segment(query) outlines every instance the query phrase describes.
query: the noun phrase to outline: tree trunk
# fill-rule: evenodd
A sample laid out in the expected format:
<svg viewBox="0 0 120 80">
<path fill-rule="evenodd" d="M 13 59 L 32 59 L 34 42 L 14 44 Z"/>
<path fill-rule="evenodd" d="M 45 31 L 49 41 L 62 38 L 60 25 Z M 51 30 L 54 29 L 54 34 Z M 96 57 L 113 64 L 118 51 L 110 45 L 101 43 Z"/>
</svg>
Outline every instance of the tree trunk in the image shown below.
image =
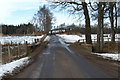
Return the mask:
<svg viewBox="0 0 120 80">
<path fill-rule="evenodd" d="M 115 28 L 115 32 L 117 29 L 117 3 L 115 3 L 115 21 L 116 19 Z"/>
<path fill-rule="evenodd" d="M 101 18 L 102 20 L 101 13 L 101 9 L 102 5 L 101 2 L 99 2 L 98 7 L 98 23 L 97 36 L 97 50 L 99 53 L 100 49 L 101 46 L 100 45 L 101 41 L 100 36 L 101 38 L 100 32 L 101 34 Z"/>
<path fill-rule="evenodd" d="M 114 21 L 113 8 L 114 7 L 113 2 L 110 2 L 110 16 L 108 17 L 110 17 L 111 29 L 111 35 L 112 33 L 111 41 L 114 42 L 115 42 L 115 34 Z"/>
<path fill-rule="evenodd" d="M 90 23 L 90 19 L 88 10 L 87 5 L 85 2 L 82 2 L 83 9 L 85 18 L 85 30 L 86 42 L 88 44 L 92 44 L 91 35 L 91 30 Z"/>
<path fill-rule="evenodd" d="M 102 4 L 101 9 L 101 44 L 100 42 L 101 46 L 100 48 L 101 52 L 103 51 L 104 41 L 104 9 L 106 5 L 106 3 L 105 2 L 103 2 L 99 4 Z M 102 8 L 102 6 L 103 6 L 103 7 Z"/>
<path fill-rule="evenodd" d="M 101 52 L 103 51 L 104 39 L 104 33 L 103 35 L 104 31 L 103 33 L 104 25 L 104 9 L 101 10 L 102 14 L 101 12 L 101 19 L 102 17 L 101 22 L 101 43 L 99 44 L 101 44 L 100 48 Z"/>
</svg>

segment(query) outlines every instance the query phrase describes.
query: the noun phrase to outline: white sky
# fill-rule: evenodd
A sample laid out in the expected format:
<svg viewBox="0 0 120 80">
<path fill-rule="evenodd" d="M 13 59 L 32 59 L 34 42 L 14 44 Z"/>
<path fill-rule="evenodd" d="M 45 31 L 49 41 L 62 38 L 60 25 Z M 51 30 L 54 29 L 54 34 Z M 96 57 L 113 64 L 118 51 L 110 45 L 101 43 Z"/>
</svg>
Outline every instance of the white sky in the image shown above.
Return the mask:
<svg viewBox="0 0 120 80">
<path fill-rule="evenodd" d="M 16 17 L 18 17 L 18 15 L 22 15 L 20 17 L 24 14 L 19 13 L 20 10 L 25 11 L 35 9 L 39 7 L 39 0 L 4 0 L 0 1 L 0 23 L 9 24 L 14 24 L 23 23 L 24 21 L 28 21 L 26 20 L 23 21 L 21 18 L 18 18 L 18 20 L 16 20 Z M 15 12 L 19 12 L 17 14 L 13 15 Z M 24 16 L 22 17 L 28 17 L 26 16 L 28 15 Z"/>
<path fill-rule="evenodd" d="M 48 3 L 44 0 L 1 0 L 0 3 L 0 24 L 11 24 L 15 25 L 23 23 L 27 23 L 27 22 L 31 21 L 31 20 L 34 15 L 35 14 L 36 14 L 38 10 L 40 5 L 43 5 L 43 3 Z M 79 24 L 79 22 L 83 24 L 84 24 L 84 21 L 81 21 L 83 22 L 73 20 L 73 18 L 69 16 L 69 14 L 64 11 L 60 12 L 62 11 L 56 11 L 58 12 L 53 11 L 55 12 L 53 13 L 56 18 L 56 20 L 57 20 L 55 25 L 58 25 L 63 23 L 67 24 L 71 24 L 74 23 Z M 119 22 L 118 25 L 120 22 L 119 23 L 120 19 L 120 17 L 118 21 Z M 93 23 L 94 22 L 90 23 L 93 24 Z"/>
<path fill-rule="evenodd" d="M 1 0 L 0 3 L 0 24 L 11 24 L 18 25 L 16 24 L 26 23 L 30 21 L 31 21 L 31 20 L 35 13 L 37 13 L 38 10 L 40 5 L 43 3 L 48 3 L 44 0 Z M 69 17 L 69 13 L 68 15 L 64 12 L 55 12 L 55 14 L 53 13 L 55 15 L 56 19 L 57 20 L 55 25 L 57 25 L 61 24 L 65 22 L 67 24 L 72 23 L 70 22 L 74 23 L 72 19 L 70 18 Z"/>
</svg>

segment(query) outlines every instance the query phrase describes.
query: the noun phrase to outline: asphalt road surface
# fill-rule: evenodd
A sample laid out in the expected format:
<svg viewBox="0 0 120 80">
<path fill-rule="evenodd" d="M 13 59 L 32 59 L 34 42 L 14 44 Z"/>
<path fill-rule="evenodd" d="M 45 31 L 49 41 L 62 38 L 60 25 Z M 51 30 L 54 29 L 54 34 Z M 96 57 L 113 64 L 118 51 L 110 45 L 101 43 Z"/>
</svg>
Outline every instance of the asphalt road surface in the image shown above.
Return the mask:
<svg viewBox="0 0 120 80">
<path fill-rule="evenodd" d="M 49 43 L 47 48 L 43 52 L 43 53 L 38 55 L 35 62 L 33 63 L 21 72 L 12 78 L 110 78 L 113 76 L 108 75 L 107 72 L 106 72 L 99 67 L 92 64 L 92 62 L 86 59 L 81 55 L 79 55 L 73 51 L 69 48 L 67 46 L 63 41 L 63 40 L 56 36 L 51 36 L 50 43 Z"/>
</svg>

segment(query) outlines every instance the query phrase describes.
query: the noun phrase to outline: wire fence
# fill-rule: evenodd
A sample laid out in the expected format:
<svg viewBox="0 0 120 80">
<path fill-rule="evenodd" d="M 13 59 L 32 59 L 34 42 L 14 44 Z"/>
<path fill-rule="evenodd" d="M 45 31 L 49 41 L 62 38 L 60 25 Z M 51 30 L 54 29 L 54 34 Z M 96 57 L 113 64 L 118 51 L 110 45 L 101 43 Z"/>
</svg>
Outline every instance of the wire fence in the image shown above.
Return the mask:
<svg viewBox="0 0 120 80">
<path fill-rule="evenodd" d="M 111 38 L 104 38 L 104 42 L 103 40 L 104 44 L 106 42 L 111 42 Z M 80 39 L 79 42 L 84 43 L 86 43 L 86 39 Z M 92 39 L 92 43 L 97 43 L 97 39 L 95 38 L 96 39 Z M 115 42 L 120 42 L 120 38 L 115 38 Z"/>
<path fill-rule="evenodd" d="M 3 46 L 0 44 L 0 65 L 3 64 L 8 63 L 12 61 L 23 57 L 26 56 L 33 51 L 36 47 L 37 46 L 41 44 L 43 42 L 47 35 L 44 35 L 42 38 L 38 39 L 34 39 L 34 42 L 31 44 L 30 44 L 26 41 L 25 40 L 24 44 L 11 44 L 13 43 Z"/>
<path fill-rule="evenodd" d="M 112 43 L 111 38 L 104 38 L 103 47 L 103 48 L 102 52 L 106 52 L 115 53 L 120 53 L 120 48 L 119 50 L 120 46 L 120 38 L 116 38 L 115 41 L 115 43 Z M 97 43 L 97 39 L 92 39 L 93 52 L 94 50 L 96 53 L 97 49 L 96 51 Z M 86 40 L 84 39 L 80 39 L 79 42 L 82 43 L 86 43 Z"/>
</svg>

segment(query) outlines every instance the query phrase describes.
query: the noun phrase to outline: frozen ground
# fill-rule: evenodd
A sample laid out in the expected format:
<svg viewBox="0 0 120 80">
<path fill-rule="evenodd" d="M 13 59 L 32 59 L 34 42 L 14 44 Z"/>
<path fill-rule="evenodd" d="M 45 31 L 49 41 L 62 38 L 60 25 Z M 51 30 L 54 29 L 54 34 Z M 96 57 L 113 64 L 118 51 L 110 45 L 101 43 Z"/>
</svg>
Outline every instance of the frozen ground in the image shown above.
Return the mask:
<svg viewBox="0 0 120 80">
<path fill-rule="evenodd" d="M 81 41 L 79 42 L 83 42 L 83 38 L 85 43 L 85 35 L 83 34 L 82 36 L 74 35 L 61 34 L 57 34 L 57 36 L 62 37 L 60 38 L 64 39 L 65 42 L 73 43 L 79 40 Z M 108 41 L 108 38 L 110 42 L 111 41 L 110 37 L 111 39 L 111 35 L 109 34 L 104 34 L 104 41 Z M 96 42 L 97 40 L 97 34 L 93 34 L 91 35 L 92 41 L 92 42 Z M 120 41 L 120 40 L 117 39 L 120 38 L 120 34 L 116 34 L 115 37 L 116 37 L 116 41 Z"/>
<path fill-rule="evenodd" d="M 0 65 L 0 80 L 1 80 L 2 76 L 4 76 L 6 74 L 11 74 L 15 68 L 19 67 L 24 66 L 24 65 L 29 63 L 29 59 L 28 61 L 29 57 L 24 57 L 26 58 L 22 58 L 18 60 L 11 62 L 6 64 Z"/>
<path fill-rule="evenodd" d="M 109 58 L 113 60 L 120 61 L 120 54 L 118 53 L 119 54 L 107 53 L 91 53 L 94 54 L 101 56 L 106 59 L 107 58 L 108 59 Z"/>
<path fill-rule="evenodd" d="M 43 35 L 41 36 L 12 36 L 0 37 L 0 43 L 3 44 L 13 43 L 14 44 L 20 44 L 18 43 L 23 44 L 26 42 L 24 41 L 26 41 L 31 44 L 32 43 L 34 42 L 34 39 L 39 39 L 43 37 Z"/>
</svg>

